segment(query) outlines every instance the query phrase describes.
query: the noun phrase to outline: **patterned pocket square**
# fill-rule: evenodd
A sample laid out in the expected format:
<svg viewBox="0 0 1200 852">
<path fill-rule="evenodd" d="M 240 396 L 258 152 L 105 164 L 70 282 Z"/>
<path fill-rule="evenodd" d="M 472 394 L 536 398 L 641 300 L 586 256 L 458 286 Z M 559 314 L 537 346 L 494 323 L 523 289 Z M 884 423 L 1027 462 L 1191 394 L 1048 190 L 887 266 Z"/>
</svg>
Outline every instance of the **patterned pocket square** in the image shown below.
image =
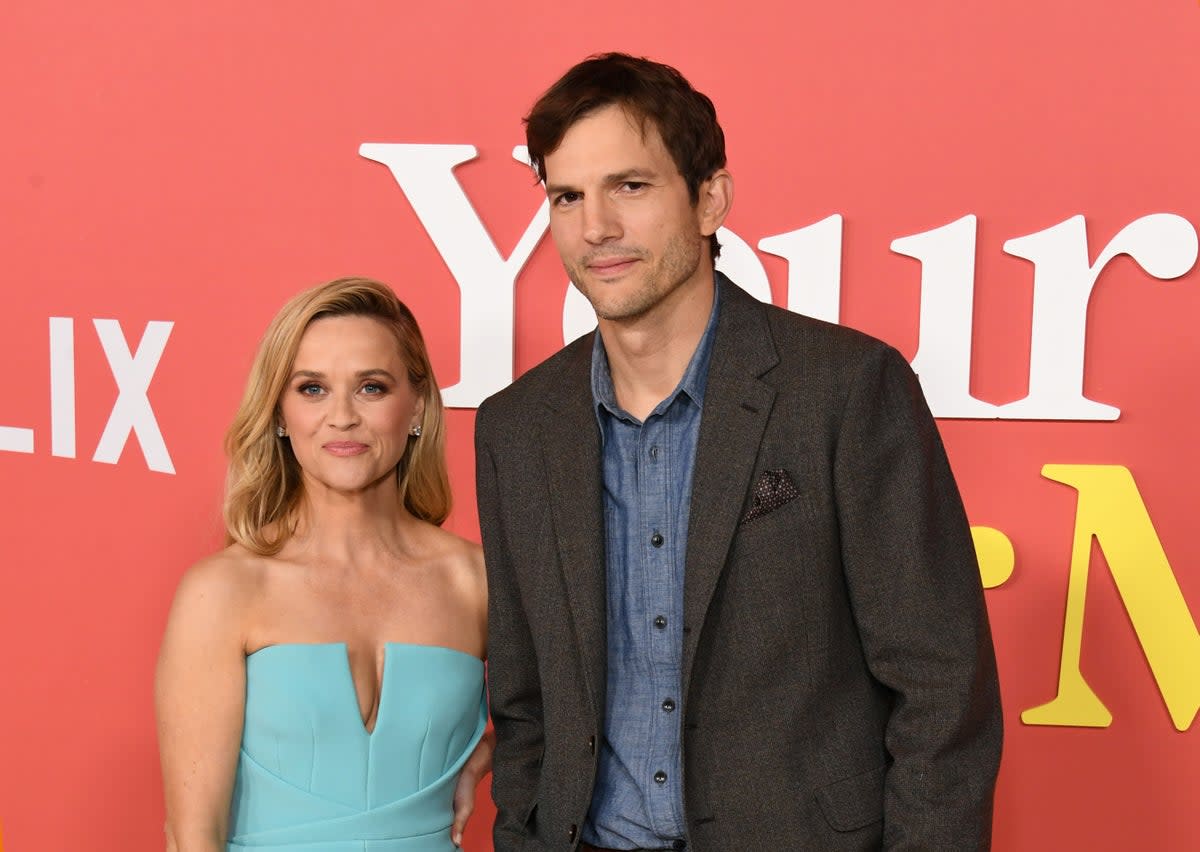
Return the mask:
<svg viewBox="0 0 1200 852">
<path fill-rule="evenodd" d="M 743 524 L 766 515 L 783 505 L 798 497 L 800 493 L 786 471 L 782 469 L 764 470 L 755 486 L 751 507 L 741 520 Z"/>
</svg>

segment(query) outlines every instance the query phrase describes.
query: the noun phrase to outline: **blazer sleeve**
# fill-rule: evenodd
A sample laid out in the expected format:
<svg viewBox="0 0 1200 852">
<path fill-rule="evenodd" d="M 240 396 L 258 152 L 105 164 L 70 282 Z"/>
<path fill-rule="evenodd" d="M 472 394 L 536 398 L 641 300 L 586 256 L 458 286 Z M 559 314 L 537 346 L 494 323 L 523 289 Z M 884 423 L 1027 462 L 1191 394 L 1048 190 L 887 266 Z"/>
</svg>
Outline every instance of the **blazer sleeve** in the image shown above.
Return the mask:
<svg viewBox="0 0 1200 852">
<path fill-rule="evenodd" d="M 498 852 L 516 852 L 524 845 L 528 820 L 534 807 L 543 749 L 542 700 L 534 645 L 522 603 L 504 528 L 504 512 L 517 509 L 504 501 L 488 436 L 486 407 L 480 407 L 476 427 L 477 500 L 488 582 L 488 686 L 490 710 L 497 738 L 494 756 L 492 794 L 498 812 L 494 828 L 494 849 Z"/>
<path fill-rule="evenodd" d="M 835 451 L 834 477 L 844 570 L 867 663 L 874 677 L 895 693 L 884 742 L 892 760 L 885 779 L 884 842 L 887 849 L 961 850 L 990 848 L 992 803 L 1002 738 L 1002 721 L 995 659 L 976 557 L 965 512 L 939 435 L 916 378 L 904 359 L 891 347 L 877 347 L 860 363 L 846 402 Z"/>
</svg>

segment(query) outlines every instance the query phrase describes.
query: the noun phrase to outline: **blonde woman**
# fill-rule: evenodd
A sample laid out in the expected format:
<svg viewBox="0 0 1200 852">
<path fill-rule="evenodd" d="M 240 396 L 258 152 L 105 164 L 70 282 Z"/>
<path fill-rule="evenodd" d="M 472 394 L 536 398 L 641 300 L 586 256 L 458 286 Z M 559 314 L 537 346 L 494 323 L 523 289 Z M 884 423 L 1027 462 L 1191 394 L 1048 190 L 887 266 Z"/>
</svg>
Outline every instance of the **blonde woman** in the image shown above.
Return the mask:
<svg viewBox="0 0 1200 852">
<path fill-rule="evenodd" d="M 448 852 L 456 847 L 473 804 L 474 786 L 491 765 L 491 743 L 485 734 L 486 585 L 480 548 L 440 528 L 450 508 L 441 399 L 419 328 L 411 313 L 384 284 L 364 279 L 341 279 L 295 296 L 274 318 L 258 350 L 244 396 L 225 443 L 231 464 L 224 513 L 229 546 L 192 567 L 179 584 L 160 653 L 155 693 L 167 815 L 167 850 L 269 850 L 273 852 Z"/>
</svg>

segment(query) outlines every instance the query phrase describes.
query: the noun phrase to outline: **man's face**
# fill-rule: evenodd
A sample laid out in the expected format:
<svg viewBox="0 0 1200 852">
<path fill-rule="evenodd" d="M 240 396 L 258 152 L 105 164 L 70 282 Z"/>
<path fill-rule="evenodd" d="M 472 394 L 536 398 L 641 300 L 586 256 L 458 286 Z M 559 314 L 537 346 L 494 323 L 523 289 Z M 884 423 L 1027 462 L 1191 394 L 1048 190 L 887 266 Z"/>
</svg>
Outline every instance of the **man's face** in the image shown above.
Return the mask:
<svg viewBox="0 0 1200 852">
<path fill-rule="evenodd" d="M 645 134 L 620 106 L 612 105 L 589 114 L 572 125 L 555 151 L 545 157 L 546 188 L 550 203 L 550 229 L 569 278 L 591 303 L 600 319 L 615 321 L 637 319 L 646 315 L 686 285 L 711 279 L 707 250 L 709 233 L 696 205 L 692 204 L 684 180 L 652 124 L 647 125 Z"/>
</svg>

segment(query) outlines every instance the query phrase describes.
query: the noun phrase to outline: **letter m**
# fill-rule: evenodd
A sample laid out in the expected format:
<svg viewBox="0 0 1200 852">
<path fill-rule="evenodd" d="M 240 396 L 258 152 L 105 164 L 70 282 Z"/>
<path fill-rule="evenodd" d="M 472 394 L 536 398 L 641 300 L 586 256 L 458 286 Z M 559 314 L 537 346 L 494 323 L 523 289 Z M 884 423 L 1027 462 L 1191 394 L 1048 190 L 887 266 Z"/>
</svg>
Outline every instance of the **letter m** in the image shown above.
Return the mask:
<svg viewBox="0 0 1200 852">
<path fill-rule="evenodd" d="M 1098 543 L 1176 730 L 1187 731 L 1200 709 L 1200 636 L 1132 476 L 1127 467 L 1111 465 L 1050 465 L 1043 466 L 1042 476 L 1075 488 L 1078 499 L 1068 586 L 1058 693 L 1052 701 L 1025 711 L 1020 716 L 1024 724 L 1106 727 L 1113 721 L 1110 712 L 1082 676 L 1080 661 L 1086 593 L 1093 537 Z"/>
</svg>

